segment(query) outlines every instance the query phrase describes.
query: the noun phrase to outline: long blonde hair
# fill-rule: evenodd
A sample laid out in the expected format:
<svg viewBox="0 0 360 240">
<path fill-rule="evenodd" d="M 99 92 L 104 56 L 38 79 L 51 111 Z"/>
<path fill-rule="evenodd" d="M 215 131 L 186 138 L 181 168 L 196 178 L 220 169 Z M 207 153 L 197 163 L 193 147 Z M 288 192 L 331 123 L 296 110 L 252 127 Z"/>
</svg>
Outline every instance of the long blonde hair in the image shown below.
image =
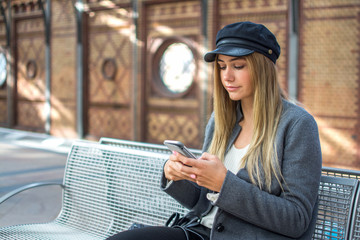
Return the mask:
<svg viewBox="0 0 360 240">
<path fill-rule="evenodd" d="M 254 89 L 253 117 L 254 121 L 254 127 L 252 139 L 248 150 L 239 168 L 246 166 L 251 182 L 257 185 L 262 189 L 265 183 L 266 188 L 270 190 L 272 179 L 274 176 L 282 187 L 281 182 L 282 177 L 277 157 L 277 153 L 275 141 L 278 123 L 279 123 L 282 110 L 282 100 L 283 95 L 280 86 L 278 82 L 276 69 L 274 63 L 262 54 L 256 52 L 245 57 L 248 64 L 251 78 Z M 231 133 L 236 122 L 236 110 L 238 103 L 230 99 L 228 94 L 221 82 L 218 64 L 214 63 L 214 99 L 215 126 L 213 138 L 208 151 L 223 160 Z M 261 164 L 262 170 L 260 168 Z"/>
</svg>

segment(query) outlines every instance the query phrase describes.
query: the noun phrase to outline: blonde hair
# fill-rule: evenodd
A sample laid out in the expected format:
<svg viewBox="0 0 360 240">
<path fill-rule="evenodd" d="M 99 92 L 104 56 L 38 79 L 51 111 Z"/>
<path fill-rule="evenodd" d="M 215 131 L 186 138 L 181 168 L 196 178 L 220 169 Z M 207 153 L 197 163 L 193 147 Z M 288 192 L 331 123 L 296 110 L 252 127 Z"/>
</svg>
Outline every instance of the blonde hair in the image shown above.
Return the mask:
<svg viewBox="0 0 360 240">
<path fill-rule="evenodd" d="M 275 141 L 278 123 L 279 123 L 282 110 L 282 100 L 283 95 L 278 80 L 275 65 L 272 61 L 263 55 L 256 52 L 245 57 L 248 64 L 251 78 L 254 90 L 253 116 L 254 122 L 254 128 L 251 142 L 248 150 L 240 167 L 246 166 L 251 182 L 258 185 L 261 190 L 265 185 L 268 190 L 270 190 L 272 179 L 275 176 L 281 187 L 281 173 L 277 158 L 277 153 Z M 223 161 L 227 145 L 234 126 L 236 123 L 236 115 L 237 101 L 232 101 L 223 86 L 221 80 L 218 65 L 215 61 L 214 72 L 214 99 L 215 126 L 213 138 L 208 150 L 212 154 L 216 155 Z M 263 169 L 260 169 L 260 164 Z"/>
</svg>

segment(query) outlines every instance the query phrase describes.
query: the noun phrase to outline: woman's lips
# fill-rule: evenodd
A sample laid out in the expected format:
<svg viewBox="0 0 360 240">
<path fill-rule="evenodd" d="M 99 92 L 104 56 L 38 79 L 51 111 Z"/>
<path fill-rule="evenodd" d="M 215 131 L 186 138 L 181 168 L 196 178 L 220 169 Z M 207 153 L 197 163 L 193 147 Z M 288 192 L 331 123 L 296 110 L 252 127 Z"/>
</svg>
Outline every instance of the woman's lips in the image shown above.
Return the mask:
<svg viewBox="0 0 360 240">
<path fill-rule="evenodd" d="M 226 86 L 226 90 L 232 92 L 232 91 L 236 91 L 239 87 L 231 86 Z"/>
</svg>

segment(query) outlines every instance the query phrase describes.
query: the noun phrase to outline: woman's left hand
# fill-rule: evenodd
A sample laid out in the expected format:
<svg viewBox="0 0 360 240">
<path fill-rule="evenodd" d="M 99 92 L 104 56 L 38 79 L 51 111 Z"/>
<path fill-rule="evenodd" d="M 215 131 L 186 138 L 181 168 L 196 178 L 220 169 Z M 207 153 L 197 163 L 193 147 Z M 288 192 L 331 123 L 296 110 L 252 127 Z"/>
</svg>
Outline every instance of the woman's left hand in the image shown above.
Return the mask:
<svg viewBox="0 0 360 240">
<path fill-rule="evenodd" d="M 179 153 L 179 159 L 184 165 L 181 170 L 183 174 L 187 174 L 191 179 L 191 180 L 195 182 L 200 186 L 202 186 L 214 191 L 219 192 L 221 188 L 227 173 L 227 170 L 224 165 L 218 157 L 207 153 L 203 153 L 201 157 L 197 159 L 193 159 L 184 157 Z"/>
</svg>

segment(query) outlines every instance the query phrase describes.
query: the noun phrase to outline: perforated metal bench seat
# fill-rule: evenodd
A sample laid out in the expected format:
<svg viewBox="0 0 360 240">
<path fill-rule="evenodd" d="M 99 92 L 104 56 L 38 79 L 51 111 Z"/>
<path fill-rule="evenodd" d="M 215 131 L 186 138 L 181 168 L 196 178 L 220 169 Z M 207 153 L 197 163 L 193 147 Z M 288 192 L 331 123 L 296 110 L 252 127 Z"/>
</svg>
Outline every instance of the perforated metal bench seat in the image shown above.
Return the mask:
<svg viewBox="0 0 360 240">
<path fill-rule="evenodd" d="M 76 142 L 72 147 L 68 157 L 65 171 L 62 209 L 58 217 L 50 223 L 39 224 L 21 225 L 0 228 L 0 239 L 29 239 L 87 239 L 104 239 L 120 231 L 128 229 L 133 222 L 155 225 L 164 225 L 167 219 L 173 212 L 186 213 L 187 210 L 170 197 L 160 190 L 159 183 L 163 165 L 169 154 L 158 153 L 93 143 Z"/>
<path fill-rule="evenodd" d="M 40 224 L 31 224 L 19 225 L 8 227 L 1 229 L 0 234 L 0 239 L 17 240 L 51 240 L 64 240 L 68 239 L 85 240 L 96 240 L 105 238 L 103 234 L 87 233 L 78 229 L 70 227 L 69 225 L 56 220 L 52 222 L 48 223 Z"/>
</svg>

